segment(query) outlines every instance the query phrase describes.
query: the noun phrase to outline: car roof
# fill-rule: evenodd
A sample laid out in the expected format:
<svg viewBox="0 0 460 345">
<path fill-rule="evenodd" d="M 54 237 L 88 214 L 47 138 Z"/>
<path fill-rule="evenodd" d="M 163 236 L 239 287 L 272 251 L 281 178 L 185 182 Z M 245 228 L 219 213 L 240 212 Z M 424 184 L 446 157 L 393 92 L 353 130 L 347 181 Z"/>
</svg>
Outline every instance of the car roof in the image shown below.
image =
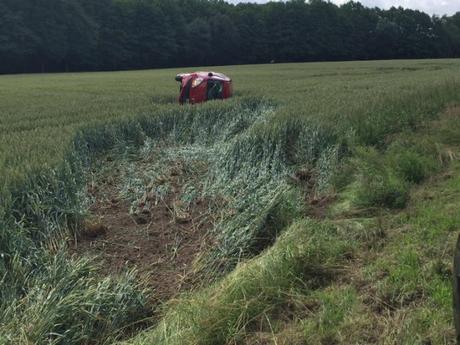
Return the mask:
<svg viewBox="0 0 460 345">
<path fill-rule="evenodd" d="M 229 77 L 222 73 L 215 72 L 209 71 L 201 71 L 197 72 L 189 73 L 183 73 L 178 75 L 183 77 L 192 76 L 203 78 L 205 80 L 210 80 L 208 79 L 216 80 L 227 81 L 228 82 L 232 80 Z"/>
</svg>

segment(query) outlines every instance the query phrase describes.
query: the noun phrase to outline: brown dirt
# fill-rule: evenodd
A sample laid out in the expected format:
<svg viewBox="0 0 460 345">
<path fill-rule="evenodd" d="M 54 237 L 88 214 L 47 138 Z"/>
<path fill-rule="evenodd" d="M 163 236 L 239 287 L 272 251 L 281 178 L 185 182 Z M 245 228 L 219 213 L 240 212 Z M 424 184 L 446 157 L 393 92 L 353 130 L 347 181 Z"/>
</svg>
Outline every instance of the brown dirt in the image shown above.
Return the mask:
<svg viewBox="0 0 460 345">
<path fill-rule="evenodd" d="M 327 218 L 327 212 L 331 204 L 336 201 L 336 194 L 319 195 L 316 192 L 316 179 L 315 172 L 307 168 L 296 171 L 290 178 L 290 182 L 297 185 L 304 192 L 306 208 L 307 212 L 307 216 L 317 219 L 322 220 Z"/>
<path fill-rule="evenodd" d="M 164 201 L 145 209 L 139 215 L 133 215 L 129 212 L 131 204 L 127 201 L 119 199 L 116 186 L 119 181 L 113 176 L 109 179 L 104 179 L 96 186 L 88 186 L 88 194 L 96 199 L 90 210 L 95 221 L 85 225 L 79 237 L 72 245 L 72 252 L 78 255 L 88 254 L 97 255 L 102 260 L 103 274 L 116 274 L 127 268 L 136 267 L 142 280 L 153 290 L 154 301 L 163 302 L 194 286 L 198 280 L 193 265 L 197 258 L 210 243 L 210 239 L 207 233 L 211 226 L 211 220 L 207 213 L 208 207 L 206 202 L 202 200 L 198 201 L 185 211 L 178 212 L 178 203 L 177 199 L 180 193 L 180 174 L 166 178 L 175 187 Z"/>
</svg>

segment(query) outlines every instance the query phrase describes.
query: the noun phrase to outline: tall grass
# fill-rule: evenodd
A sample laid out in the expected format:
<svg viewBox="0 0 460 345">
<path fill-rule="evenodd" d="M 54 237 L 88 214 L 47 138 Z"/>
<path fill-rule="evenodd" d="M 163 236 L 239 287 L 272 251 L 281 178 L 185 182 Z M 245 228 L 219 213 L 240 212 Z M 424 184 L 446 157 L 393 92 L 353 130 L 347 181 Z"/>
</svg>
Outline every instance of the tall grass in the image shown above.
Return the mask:
<svg viewBox="0 0 460 345">
<path fill-rule="evenodd" d="M 10 259 L 7 276 L 3 276 L 2 293 L 0 333 L 6 344 L 93 344 L 116 339 L 118 331 L 136 321 L 149 315 L 146 305 L 146 295 L 137 282 L 133 272 L 129 272 L 117 278 L 101 278 L 94 264 L 86 259 L 68 258 L 68 253 L 62 252 L 53 255 L 46 250 L 35 251 L 33 259 L 30 255 L 27 262 L 17 256 Z M 14 287 L 21 291 L 13 291 Z"/>
</svg>

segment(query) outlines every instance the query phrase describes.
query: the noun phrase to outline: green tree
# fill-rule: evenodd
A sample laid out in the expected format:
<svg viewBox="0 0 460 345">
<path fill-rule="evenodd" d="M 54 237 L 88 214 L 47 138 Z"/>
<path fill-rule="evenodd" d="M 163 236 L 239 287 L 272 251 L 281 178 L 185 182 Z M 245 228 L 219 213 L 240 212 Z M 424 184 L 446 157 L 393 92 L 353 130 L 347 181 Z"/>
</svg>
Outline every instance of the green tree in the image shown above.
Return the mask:
<svg viewBox="0 0 460 345">
<path fill-rule="evenodd" d="M 214 65 L 242 63 L 266 63 L 272 60 L 287 62 L 298 61 L 443 57 L 460 57 L 460 13 L 453 16 L 431 17 L 422 12 L 400 8 L 385 10 L 366 7 L 354 0 L 339 6 L 324 0 L 294 0 L 261 4 L 240 3 L 236 5 L 219 0 L 0 0 L 0 72 L 5 73 L 30 71 L 108 70 L 181 66 Z"/>
<path fill-rule="evenodd" d="M 209 24 L 206 19 L 202 18 L 195 18 L 187 27 L 187 43 L 185 47 L 185 64 L 193 66 L 205 65 L 209 63 L 212 55 L 211 50 L 212 47 L 211 42 L 211 29 Z"/>
</svg>

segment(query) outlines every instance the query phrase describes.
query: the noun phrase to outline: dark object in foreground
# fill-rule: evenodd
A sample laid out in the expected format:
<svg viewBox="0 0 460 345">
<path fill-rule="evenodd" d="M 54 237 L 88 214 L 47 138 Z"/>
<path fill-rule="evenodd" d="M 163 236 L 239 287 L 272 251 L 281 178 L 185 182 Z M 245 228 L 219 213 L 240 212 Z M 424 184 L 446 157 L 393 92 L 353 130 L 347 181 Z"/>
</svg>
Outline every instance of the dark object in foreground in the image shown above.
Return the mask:
<svg viewBox="0 0 460 345">
<path fill-rule="evenodd" d="M 233 93 L 232 80 L 222 73 L 210 72 L 196 72 L 190 73 L 178 74 L 175 79 L 181 83 L 180 90 L 179 103 L 182 104 L 189 103 L 193 104 L 200 103 L 210 100 L 217 99 L 223 99 L 230 98 Z"/>
<path fill-rule="evenodd" d="M 453 280 L 453 300 L 454 320 L 456 332 L 456 338 L 457 344 L 460 344 L 460 234 L 456 244 L 454 256 Z"/>
<path fill-rule="evenodd" d="M 85 238 L 93 238 L 93 239 L 98 237 L 103 236 L 108 232 L 108 227 L 103 224 L 98 222 L 96 223 L 89 223 L 85 224 L 84 228 L 81 233 L 81 236 Z"/>
</svg>

